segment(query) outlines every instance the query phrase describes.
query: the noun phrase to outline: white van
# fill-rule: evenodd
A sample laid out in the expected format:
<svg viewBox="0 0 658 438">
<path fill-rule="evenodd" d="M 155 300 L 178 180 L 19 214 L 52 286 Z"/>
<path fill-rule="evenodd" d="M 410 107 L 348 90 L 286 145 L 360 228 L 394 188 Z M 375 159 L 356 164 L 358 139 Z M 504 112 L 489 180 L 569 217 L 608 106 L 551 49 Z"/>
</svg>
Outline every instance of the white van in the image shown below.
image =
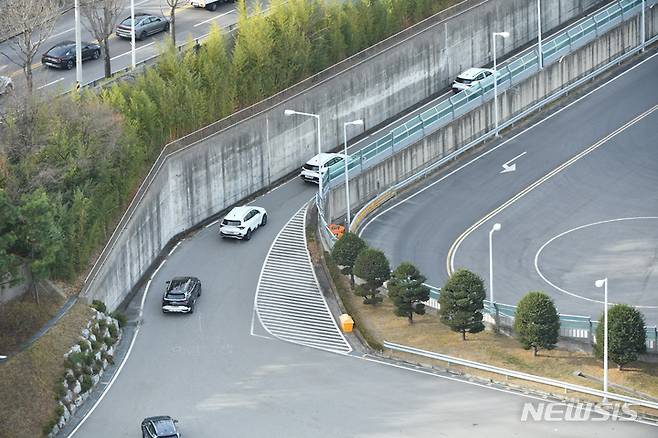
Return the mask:
<svg viewBox="0 0 658 438">
<path fill-rule="evenodd" d="M 322 168 L 321 174 L 324 175 L 329 167 L 339 162 L 342 162 L 346 157 L 346 155 L 338 153 L 321 153 L 308 160 L 301 169 L 300 177 L 306 181 L 319 183 L 320 172 L 320 168 Z"/>
</svg>

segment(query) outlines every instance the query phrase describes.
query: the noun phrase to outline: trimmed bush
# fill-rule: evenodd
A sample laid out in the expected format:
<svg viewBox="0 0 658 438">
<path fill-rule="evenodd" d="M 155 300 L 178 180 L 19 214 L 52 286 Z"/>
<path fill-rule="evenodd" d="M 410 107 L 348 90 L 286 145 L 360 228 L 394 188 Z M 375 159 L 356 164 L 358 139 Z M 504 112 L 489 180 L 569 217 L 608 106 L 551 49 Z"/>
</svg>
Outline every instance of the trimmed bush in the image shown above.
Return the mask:
<svg viewBox="0 0 658 438">
<path fill-rule="evenodd" d="M 105 304 L 103 301 L 97 300 L 93 300 L 91 306 L 93 308 L 98 311 L 102 313 L 106 313 L 107 309 Z"/>
<path fill-rule="evenodd" d="M 127 322 L 127 318 L 124 313 L 117 311 L 115 311 L 111 313 L 112 317 L 117 320 L 118 323 L 120 328 L 122 328 L 126 326 Z"/>
<path fill-rule="evenodd" d="M 109 334 L 111 338 L 115 339 L 118 338 L 118 330 L 115 324 L 109 324 L 108 327 Z"/>
<path fill-rule="evenodd" d="M 91 376 L 86 374 L 85 376 L 84 374 L 81 384 L 81 391 L 82 393 L 86 393 L 93 386 L 93 382 L 92 381 Z"/>
<path fill-rule="evenodd" d="M 85 352 L 89 350 L 89 344 L 85 341 L 82 340 L 78 342 L 78 346 L 79 345 L 82 352 Z"/>
<path fill-rule="evenodd" d="M 114 340 L 110 336 L 106 336 L 103 340 L 103 341 L 108 348 L 114 344 Z"/>
<path fill-rule="evenodd" d="M 101 342 L 97 340 L 98 341 L 91 341 L 91 348 L 93 352 L 99 351 L 101 344 Z"/>
<path fill-rule="evenodd" d="M 477 333 L 484 330 L 483 318 L 482 311 L 484 307 L 485 291 L 482 279 L 477 275 L 465 269 L 459 269 L 448 279 L 441 291 L 439 299 L 440 306 L 439 313 L 441 322 L 446 325 L 453 331 L 458 332 L 462 334 L 462 340 L 466 340 L 466 333 Z"/>
<path fill-rule="evenodd" d="M 646 352 L 646 335 L 644 317 L 640 311 L 630 306 L 623 304 L 617 304 L 609 308 L 608 313 L 608 349 L 609 359 L 617 364 L 619 371 L 623 370 L 624 365 L 636 361 L 639 354 Z M 596 332 L 596 343 L 594 347 L 594 353 L 597 358 L 602 359 L 604 354 L 603 350 L 604 342 L 604 316 L 602 315 L 599 321 Z"/>
<path fill-rule="evenodd" d="M 543 349 L 552 350 L 558 341 L 560 324 L 558 313 L 551 298 L 542 292 L 534 291 L 526 294 L 518 303 L 515 315 L 514 326 L 514 331 L 517 339 L 526 350 L 533 349 L 533 355 L 537 356 L 538 350 Z"/>
</svg>

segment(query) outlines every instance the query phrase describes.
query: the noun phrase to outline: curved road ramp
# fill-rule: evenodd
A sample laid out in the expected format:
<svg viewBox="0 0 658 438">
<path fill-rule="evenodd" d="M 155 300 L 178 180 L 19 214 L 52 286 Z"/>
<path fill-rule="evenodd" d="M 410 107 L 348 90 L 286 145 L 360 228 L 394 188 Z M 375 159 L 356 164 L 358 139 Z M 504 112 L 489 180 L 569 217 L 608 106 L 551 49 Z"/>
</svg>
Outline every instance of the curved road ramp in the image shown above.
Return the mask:
<svg viewBox="0 0 658 438">
<path fill-rule="evenodd" d="M 263 328 L 273 336 L 279 339 L 306 346 L 343 354 L 351 352 L 352 348 L 339 329 L 320 290 L 308 253 L 305 234 L 305 220 L 307 208 L 303 207 L 290 220 L 278 234 L 268 253 L 261 272 L 255 299 L 256 312 Z"/>
</svg>

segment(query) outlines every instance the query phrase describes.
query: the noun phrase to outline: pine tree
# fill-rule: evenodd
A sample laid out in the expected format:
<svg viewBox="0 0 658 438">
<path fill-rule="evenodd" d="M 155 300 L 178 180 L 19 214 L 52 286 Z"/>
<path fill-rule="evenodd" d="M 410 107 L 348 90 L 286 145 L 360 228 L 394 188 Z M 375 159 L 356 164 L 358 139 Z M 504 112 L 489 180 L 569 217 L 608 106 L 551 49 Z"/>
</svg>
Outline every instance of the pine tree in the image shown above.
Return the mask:
<svg viewBox="0 0 658 438">
<path fill-rule="evenodd" d="M 384 282 L 390 278 L 390 265 L 384 253 L 378 250 L 368 248 L 361 251 L 356 260 L 354 267 L 354 274 L 361 279 L 365 280 L 366 284 L 357 286 L 355 294 L 364 298 L 363 304 L 376 304 L 382 301 L 378 289 L 382 286 Z"/>
<path fill-rule="evenodd" d="M 395 306 L 395 315 L 402 317 L 407 317 L 410 324 L 413 323 L 413 313 L 421 315 L 425 314 L 425 306 L 423 302 L 429 300 L 430 289 L 424 285 L 426 279 L 414 265 L 405 262 L 400 264 L 392 274 L 387 286 L 389 297 Z"/>
<path fill-rule="evenodd" d="M 485 291 L 483 282 L 481 278 L 475 274 L 465 269 L 459 269 L 450 277 L 442 289 L 439 298 L 440 307 L 439 314 L 441 322 L 448 326 L 453 331 L 462 333 L 462 339 L 466 340 L 466 332 L 473 333 L 477 333 L 484 330 L 482 310 L 484 307 Z"/>
<path fill-rule="evenodd" d="M 542 292 L 528 292 L 518 303 L 515 316 L 514 327 L 515 335 L 525 350 L 533 348 L 533 355 L 537 356 L 538 350 L 543 349 L 550 350 L 554 348 L 558 340 L 560 324 L 558 313 L 551 298 Z"/>
<path fill-rule="evenodd" d="M 608 309 L 608 354 L 610 359 L 618 365 L 618 369 L 622 370 L 624 365 L 636 361 L 639 354 L 646 352 L 646 335 L 644 317 L 640 311 L 630 306 L 623 304 L 617 304 Z M 599 359 L 603 358 L 604 353 L 603 349 L 604 343 L 604 316 L 602 315 L 599 321 L 596 332 L 596 341 L 594 352 Z"/>
<path fill-rule="evenodd" d="M 348 232 L 343 235 L 334 245 L 331 255 L 335 263 L 344 267 L 342 273 L 350 275 L 351 284 L 354 286 L 354 276 L 353 269 L 359 253 L 367 247 L 366 243 L 356 234 Z"/>
</svg>

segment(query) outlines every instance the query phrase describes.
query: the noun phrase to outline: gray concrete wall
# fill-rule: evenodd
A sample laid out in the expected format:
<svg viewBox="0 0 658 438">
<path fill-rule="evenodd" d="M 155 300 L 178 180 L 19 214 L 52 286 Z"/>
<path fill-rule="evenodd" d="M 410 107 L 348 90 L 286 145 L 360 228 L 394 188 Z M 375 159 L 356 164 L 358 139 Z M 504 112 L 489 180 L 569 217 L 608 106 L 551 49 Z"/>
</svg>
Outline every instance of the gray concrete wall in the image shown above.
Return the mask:
<svg viewBox="0 0 658 438">
<path fill-rule="evenodd" d="M 363 172 L 350 181 L 350 195 L 352 207 L 357 209 L 386 189 L 493 129 L 493 100 L 488 102 L 370 169 Z M 544 70 L 498 96 L 499 114 L 501 122 L 512 117 L 557 90 L 588 74 L 596 68 L 608 62 L 639 44 L 640 40 L 640 15 L 627 21 L 581 49 L 566 57 L 560 62 L 547 66 Z M 341 185 L 333 189 L 328 195 L 327 204 L 328 209 L 327 216 L 332 222 L 345 214 L 345 187 Z M 658 33 L 658 8 L 648 9 L 646 20 L 646 34 L 648 39 Z"/>
<path fill-rule="evenodd" d="M 485 65 L 491 61 L 490 36 L 493 31 L 509 30 L 512 35 L 498 46 L 500 56 L 536 40 L 536 2 L 526 0 L 492 0 L 480 2 L 467 0 L 450 11 L 431 18 L 366 52 L 342 63 L 346 68 L 332 67 L 330 77 L 326 72 L 304 82 L 272 100 L 274 104 L 232 124 L 218 122 L 220 131 L 211 136 L 183 146 L 180 141 L 167 150 L 175 150 L 160 158 L 119 227 L 83 289 L 86 299 L 103 299 L 111 309 L 116 307 L 146 272 L 170 239 L 208 217 L 267 187 L 300 167 L 317 150 L 314 119 L 283 116 L 284 108 L 321 114 L 322 149 L 334 149 L 342 139 L 342 122 L 356 118 L 364 119 L 368 127 L 375 126 L 447 87 L 455 75 L 466 67 Z M 601 0 L 551 0 L 544 3 L 542 14 L 543 28 L 547 30 L 575 17 L 592 7 L 606 3 Z M 451 19 L 444 17 L 459 10 Z M 198 138 L 201 134 L 196 133 L 187 138 Z"/>
</svg>

